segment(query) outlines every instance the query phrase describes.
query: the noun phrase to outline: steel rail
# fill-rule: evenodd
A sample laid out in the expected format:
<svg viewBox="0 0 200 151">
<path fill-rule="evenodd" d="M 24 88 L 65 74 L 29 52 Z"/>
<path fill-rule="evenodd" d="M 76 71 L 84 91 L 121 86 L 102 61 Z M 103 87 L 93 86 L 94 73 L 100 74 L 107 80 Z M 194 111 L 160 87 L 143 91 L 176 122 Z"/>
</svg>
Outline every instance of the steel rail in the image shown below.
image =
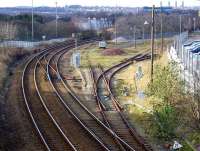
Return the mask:
<svg viewBox="0 0 200 151">
<path fill-rule="evenodd" d="M 131 134 L 139 144 L 141 144 L 145 149 L 145 150 L 149 151 L 152 150 L 150 146 L 145 143 L 144 144 L 144 139 L 139 136 L 136 132 L 136 130 L 134 130 L 126 119 L 122 112 L 121 113 L 121 109 L 118 105 L 117 106 L 118 102 L 114 96 L 112 91 L 111 88 L 111 79 L 118 71 L 123 69 L 133 63 L 129 61 L 125 61 L 124 63 L 121 63 L 115 66 L 110 68 L 105 71 L 104 72 L 102 68 L 101 67 L 102 74 L 101 74 L 104 81 L 106 85 L 107 90 L 109 93 L 111 97 L 111 99 L 113 103 L 115 108 L 119 114 L 122 119 L 122 120 L 127 127 Z M 141 61 L 147 59 L 148 59 L 148 54 L 145 54 L 143 55 L 138 56 L 132 59 L 136 60 L 134 61 Z M 112 74 L 111 72 L 111 75 L 109 79 L 108 81 L 106 75 L 107 74 L 113 70 L 114 69 L 117 68 Z"/>
<path fill-rule="evenodd" d="M 31 63 L 41 55 L 44 55 L 46 52 L 54 50 L 56 48 L 58 48 L 66 44 L 63 44 L 65 43 L 61 44 L 49 47 L 49 48 L 44 49 L 40 52 L 29 58 L 27 63 L 26 63 L 24 68 L 23 71 L 21 79 L 21 86 L 24 100 L 26 108 L 33 124 L 38 135 L 39 135 L 39 139 L 40 138 L 42 143 L 46 149 L 46 150 L 50 151 L 51 150 L 47 142 L 38 125 L 30 108 L 27 98 L 28 97 L 25 91 L 25 82 L 24 84 L 25 79 L 25 75 L 27 70 Z"/>
<path fill-rule="evenodd" d="M 56 53 L 53 55 L 52 56 L 48 61 L 47 60 L 48 64 L 46 69 L 47 71 L 48 79 L 51 85 L 54 90 L 54 91 L 58 97 L 61 102 L 64 106 L 70 113 L 79 123 L 96 141 L 104 148 L 104 150 L 110 151 L 109 150 L 101 140 L 84 124 L 78 117 L 70 108 L 65 102 L 64 100 L 55 87 L 51 78 L 49 70 L 51 68 L 50 65 L 51 67 L 50 63 L 53 58 L 56 54 Z M 58 73 L 58 64 L 56 61 L 56 66 L 57 74 L 58 78 L 62 80 L 62 76 Z M 59 56 L 63 56 L 61 55 L 67 52 L 65 52 L 63 53 Z"/>
<path fill-rule="evenodd" d="M 111 70 L 112 70 L 119 67 L 120 66 L 126 64 L 130 64 L 136 59 L 142 55 L 140 54 L 138 54 L 130 58 L 115 65 L 109 68 L 103 72 L 102 73 L 98 78 L 96 84 L 97 82 L 97 88 L 98 88 L 98 84 L 103 77 L 103 80 L 106 80 L 104 78 L 104 74 L 105 74 Z M 118 109 L 122 110 L 123 108 L 118 101 L 117 102 L 115 98 L 115 102 L 111 102 L 114 103 L 114 107 L 115 106 L 117 105 Z M 100 99 L 100 97 L 98 91 L 98 89 L 97 90 L 97 94 Z"/>
<path fill-rule="evenodd" d="M 76 147 L 73 144 L 68 138 L 65 134 L 60 126 L 51 113 L 46 104 L 38 87 L 38 83 L 36 77 L 36 71 L 38 67 L 39 63 L 43 58 L 45 56 L 49 54 L 45 54 L 45 55 L 40 57 L 37 61 L 34 68 L 34 84 L 36 88 L 37 93 L 43 106 L 48 114 L 50 118 L 60 133 L 63 137 L 65 141 L 69 144 L 74 151 L 77 151 Z M 63 50 L 67 50 L 66 49 L 70 48 L 70 46 L 66 48 L 61 49 Z"/>
<path fill-rule="evenodd" d="M 60 79 L 61 77 L 61 81 L 63 85 L 65 88 L 79 105 L 92 117 L 95 121 L 109 132 L 112 136 L 117 138 L 123 145 L 127 147 L 128 150 L 136 151 L 133 148 L 122 139 L 112 130 L 108 127 L 93 114 L 80 100 L 80 99 L 73 91 L 67 83 L 66 84 L 63 78 L 60 73 L 60 71 L 58 67 L 58 64 L 59 60 L 56 64 L 56 67 L 58 72 L 57 74 Z"/>
<path fill-rule="evenodd" d="M 89 69 L 90 71 L 91 76 L 93 83 L 93 91 L 97 104 L 101 114 L 103 118 L 103 119 L 108 127 L 113 130 L 107 118 L 106 117 L 105 113 L 104 115 L 104 110 L 102 110 L 101 104 L 102 104 L 100 100 L 100 99 L 97 94 L 97 90 L 95 78 L 93 68 L 92 70 L 92 66 L 91 65 Z M 123 146 L 118 140 L 115 136 L 116 143 L 117 142 L 118 143 L 122 151 L 123 149 L 125 151 L 126 150 Z"/>
</svg>

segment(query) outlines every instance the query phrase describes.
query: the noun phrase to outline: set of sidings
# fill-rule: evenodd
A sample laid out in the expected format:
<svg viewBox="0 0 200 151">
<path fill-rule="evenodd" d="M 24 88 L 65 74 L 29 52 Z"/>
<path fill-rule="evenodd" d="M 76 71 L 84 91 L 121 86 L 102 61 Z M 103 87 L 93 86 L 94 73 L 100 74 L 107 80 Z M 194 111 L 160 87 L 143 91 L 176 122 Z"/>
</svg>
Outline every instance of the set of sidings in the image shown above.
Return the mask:
<svg viewBox="0 0 200 151">
<path fill-rule="evenodd" d="M 103 71 L 103 69 L 99 64 L 98 69 L 100 73 L 95 83 L 95 92 L 96 90 L 95 95 L 97 100 L 102 107 L 102 111 L 104 115 L 106 120 L 105 120 L 116 133 L 125 141 L 131 146 L 135 148 L 135 150 L 139 150 L 150 151 L 152 150 L 151 146 L 143 139 L 129 123 L 124 115 L 122 110 L 123 110 L 122 106 L 121 106 L 114 96 L 111 87 L 111 82 L 112 78 L 118 71 L 122 70 L 131 64 L 135 61 L 141 61 L 147 59 L 151 58 L 150 57 L 148 53 L 144 53 L 146 54 L 140 54 L 133 57 L 110 68 L 105 71 Z M 107 103 L 101 101 L 101 95 L 99 89 L 101 86 L 101 89 L 106 90 L 109 95 L 110 100 L 107 100 Z M 92 78 L 94 79 L 94 73 L 91 68 L 92 75 L 93 73 Z"/>
<path fill-rule="evenodd" d="M 80 99 L 76 95 L 71 89 L 70 87 L 62 77 L 60 73 L 59 62 L 62 56 L 71 49 L 72 49 L 74 45 L 74 40 L 65 43 L 52 46 L 33 56 L 29 60 L 26 64 L 23 72 L 21 85 L 24 99 L 27 109 L 29 115 L 37 133 L 43 145 L 45 150 L 57 150 L 55 151 L 64 150 L 70 151 L 83 150 L 122 150 L 122 146 L 126 150 L 135 150 L 131 147 L 112 130 L 102 122 L 81 103 Z M 53 74 L 57 76 L 61 79 L 61 83 L 57 83 L 53 78 Z M 49 91 L 48 93 L 43 90 L 42 87 L 48 87 Z M 44 75 L 46 74 L 48 82 L 43 79 Z M 56 63 L 56 68 L 51 67 Z M 81 44 L 89 43 L 87 42 L 82 42 Z"/>
</svg>

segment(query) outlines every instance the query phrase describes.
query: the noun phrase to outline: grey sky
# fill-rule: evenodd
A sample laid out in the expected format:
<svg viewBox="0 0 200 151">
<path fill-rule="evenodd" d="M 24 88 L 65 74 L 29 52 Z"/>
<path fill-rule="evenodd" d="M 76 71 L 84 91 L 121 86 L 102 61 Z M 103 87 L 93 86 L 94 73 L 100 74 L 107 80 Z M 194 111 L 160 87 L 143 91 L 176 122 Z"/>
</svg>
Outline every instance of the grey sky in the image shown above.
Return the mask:
<svg viewBox="0 0 200 151">
<path fill-rule="evenodd" d="M 97 6 L 95 5 L 102 6 L 115 6 L 117 1 L 117 5 L 122 6 L 130 6 L 134 7 L 147 6 L 151 6 L 154 4 L 158 6 L 159 6 L 160 2 L 160 0 L 57 0 L 59 6 L 71 5 L 75 5 L 76 4 L 86 6 Z M 0 7 L 4 7 L 9 6 L 9 7 L 16 6 L 31 6 L 31 1 L 33 0 L 0 0 Z M 55 4 L 56 0 L 34 0 L 34 5 L 37 6 L 55 6 Z M 185 6 L 200 6 L 200 1 L 194 0 L 185 0 Z M 175 5 L 175 2 L 176 0 L 161 0 L 163 1 L 163 5 L 168 5 L 168 1 L 170 1 L 171 5 Z M 180 6 L 182 2 L 182 0 L 177 0 L 178 4 Z"/>
</svg>

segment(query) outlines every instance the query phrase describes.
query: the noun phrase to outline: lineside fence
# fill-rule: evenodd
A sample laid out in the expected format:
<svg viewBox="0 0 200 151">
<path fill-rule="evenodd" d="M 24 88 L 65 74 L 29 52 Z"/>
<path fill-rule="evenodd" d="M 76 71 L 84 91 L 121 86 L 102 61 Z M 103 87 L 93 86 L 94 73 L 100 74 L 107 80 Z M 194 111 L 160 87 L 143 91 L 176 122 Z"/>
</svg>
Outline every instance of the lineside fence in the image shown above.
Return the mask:
<svg viewBox="0 0 200 151">
<path fill-rule="evenodd" d="M 12 47 L 17 48 L 15 47 L 22 48 L 31 48 L 44 44 L 50 44 L 56 42 L 62 42 L 68 39 L 64 38 L 57 38 L 59 39 L 55 39 L 42 41 L 33 42 L 29 41 L 16 41 L 8 40 L 10 41 L 5 40 L 1 42 L 0 43 L 0 47 Z"/>
<path fill-rule="evenodd" d="M 193 53 L 192 50 L 184 47 L 184 44 L 188 44 L 192 43 L 192 40 L 189 40 L 188 32 L 183 32 L 185 33 L 181 33 L 181 34 L 174 37 L 174 43 L 172 47 L 170 49 L 168 54 L 170 59 L 178 63 L 178 67 L 180 67 L 181 76 L 185 83 L 186 88 L 191 91 L 192 91 L 196 88 L 195 87 L 196 82 L 199 82 L 200 72 L 200 53 Z"/>
</svg>

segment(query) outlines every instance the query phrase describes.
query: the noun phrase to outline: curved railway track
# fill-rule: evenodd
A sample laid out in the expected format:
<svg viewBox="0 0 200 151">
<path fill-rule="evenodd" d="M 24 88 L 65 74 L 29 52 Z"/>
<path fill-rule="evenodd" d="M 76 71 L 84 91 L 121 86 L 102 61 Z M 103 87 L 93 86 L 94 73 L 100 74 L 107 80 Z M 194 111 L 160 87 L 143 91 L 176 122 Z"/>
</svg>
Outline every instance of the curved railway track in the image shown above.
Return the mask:
<svg viewBox="0 0 200 151">
<path fill-rule="evenodd" d="M 75 106 L 74 101 L 71 97 L 70 93 L 66 90 L 62 82 L 60 83 L 55 82 L 52 77 L 53 73 L 61 79 L 61 77 L 58 72 L 58 68 L 57 63 L 61 55 L 63 54 L 61 51 L 60 53 L 62 54 L 52 55 L 52 57 L 48 60 L 47 71 L 48 79 L 55 93 L 59 99 L 60 103 L 62 104 L 64 108 L 65 109 L 60 112 L 65 114 L 65 110 L 76 120 L 76 124 L 79 124 L 80 129 L 78 132 L 78 129 L 71 130 L 72 135 L 76 130 L 77 135 L 81 135 L 79 138 L 78 136 L 70 139 L 73 140 L 75 143 L 78 139 L 80 144 L 82 142 L 84 143 L 86 147 L 85 150 L 109 150 L 104 144 L 96 135 L 95 133 L 91 131 L 90 127 L 87 127 L 89 126 L 85 124 L 85 120 L 83 123 L 83 120 L 76 113 L 78 109 L 73 110 L 73 106 Z M 87 132 L 91 139 L 87 142 L 83 139 L 87 139 L 84 137 L 80 138 L 82 137 L 81 132 L 82 131 L 85 130 L 85 134 Z M 52 70 L 51 65 L 52 67 L 51 62 L 52 62 L 56 63 L 56 69 Z M 99 144 L 99 145 L 93 148 L 91 148 L 95 142 Z M 71 127 L 69 127 L 65 129 L 69 131 L 70 131 L 69 128 Z M 80 112 L 80 114 L 84 114 L 84 112 Z M 71 126 L 74 126 L 74 124 L 71 124 Z M 91 121 L 93 120 L 89 119 L 87 120 L 91 120 Z M 82 149 L 80 148 L 80 150 L 84 150 Z M 65 53 L 67 52 L 63 52 Z M 71 104 L 70 102 L 71 100 Z M 89 144 L 91 145 L 88 145 Z"/>
<path fill-rule="evenodd" d="M 108 133 L 109 130 L 105 131 L 102 127 L 97 124 L 97 121 L 93 120 L 88 114 L 81 112 L 80 113 L 83 119 L 83 115 L 87 117 L 83 122 L 80 116 L 78 117 L 76 112 L 71 110 L 73 102 L 70 107 L 67 104 L 61 95 L 61 91 L 57 91 L 60 87 L 54 79 L 52 79 L 53 71 L 59 77 L 55 70 L 51 64 L 51 60 L 60 53 L 62 52 L 66 52 L 74 46 L 69 46 L 59 50 L 57 46 L 55 49 L 48 49 L 32 57 L 27 63 L 24 69 L 22 80 L 22 89 L 25 102 L 28 111 L 32 121 L 43 144 L 46 150 L 120 150 L 114 141 L 113 142 L 112 132 Z M 65 117 L 70 114 L 70 118 L 68 120 L 73 116 L 73 120 L 67 121 Z M 78 124 L 79 130 L 71 128 Z M 87 109 L 81 106 L 82 111 L 86 112 Z M 53 89 L 50 91 L 49 85 Z M 70 127 L 65 127 L 71 123 Z M 102 137 L 100 139 L 96 133 Z M 48 93 L 46 89 L 44 89 L 48 87 Z M 62 116 L 64 113 L 66 116 Z M 72 129 L 70 134 L 70 128 Z M 82 147 L 84 143 L 85 147 Z M 47 81 L 44 79 L 47 78 Z M 76 119 L 76 123 L 74 122 Z M 73 133 L 76 131 L 77 133 Z M 54 103 L 57 102 L 57 104 Z M 79 127 L 82 126 L 82 128 Z"/>
<path fill-rule="evenodd" d="M 98 149 L 97 145 L 95 146 L 92 144 L 96 144 L 91 140 L 87 143 L 87 137 L 81 135 L 85 132 L 79 134 L 75 133 L 76 135 L 76 139 L 81 138 L 80 134 L 84 139 L 78 142 L 83 142 L 80 146 L 83 148 L 78 148 L 79 146 L 74 145 L 69 138 L 70 135 L 67 136 L 65 131 L 69 129 L 63 128 L 63 123 L 58 122 L 58 115 L 56 118 L 55 116 L 60 108 L 56 107 L 57 111 L 52 112 L 52 108 L 50 108 L 50 101 L 54 100 L 53 97 L 49 98 L 52 93 L 48 93 L 46 97 L 45 92 L 41 92 L 43 86 L 44 88 L 45 81 L 42 81 L 46 75 L 45 64 L 47 63 L 46 59 L 50 57 L 53 51 L 58 51 L 56 52 L 65 51 L 74 47 L 74 43 L 68 43 L 63 46 L 62 45 L 61 45 L 47 49 L 46 49 L 30 58 L 25 67 L 23 71 L 22 80 L 22 91 L 25 103 L 32 122 L 38 135 L 40 138 L 43 145 L 46 150 L 77 150 L 77 148 L 81 150 L 92 150 L 91 148 L 92 146 L 94 150 Z M 88 143 L 92 143 L 89 148 Z M 40 82 L 43 82 L 41 87 Z M 69 45 L 66 48 L 65 45 Z M 77 129 L 80 127 L 77 125 Z M 61 46 L 64 48 L 60 49 Z M 71 117 L 67 118 L 70 119 Z M 72 121 L 66 121 L 71 122 Z"/>
<path fill-rule="evenodd" d="M 60 99 L 66 107 L 66 109 L 69 105 L 71 109 L 76 115 L 80 120 L 83 123 L 90 129 L 92 133 L 96 134 L 97 139 L 101 142 L 105 144 L 107 150 L 122 150 L 120 145 L 116 142 L 119 141 L 126 147 L 126 150 L 135 150 L 131 147 L 124 141 L 118 136 L 110 129 L 99 120 L 96 115 L 95 115 L 82 103 L 81 99 L 77 96 L 66 82 L 61 75 L 58 64 L 60 58 L 55 62 L 57 62 L 56 65 L 57 76 L 60 78 L 63 85 L 63 89 L 55 83 L 53 81 L 51 82 L 52 86 L 56 92 L 56 93 Z M 62 92 L 62 91 L 64 88 L 66 92 Z M 68 97 L 71 96 L 72 99 L 68 99 L 70 98 Z M 65 95 L 69 95 L 70 96 L 67 96 Z M 62 53 L 61 57 L 63 55 Z M 67 98 L 67 102 L 66 100 Z"/>
<path fill-rule="evenodd" d="M 36 132 L 41 141 L 45 150 L 57 150 L 55 151 L 64 150 L 70 151 L 73 150 L 92 150 L 111 150 L 115 151 L 120 150 L 138 150 L 137 146 L 131 144 L 116 132 L 116 134 L 106 114 L 101 111 L 100 115 L 103 120 L 99 120 L 99 113 L 95 114 L 83 104 L 81 99 L 77 96 L 68 83 L 63 77 L 60 68 L 60 61 L 64 54 L 68 53 L 74 46 L 74 41 L 69 41 L 69 42 L 49 47 L 31 57 L 26 64 L 23 71 L 21 86 L 24 99 L 27 110 Z M 105 110 L 105 107 L 100 100 L 97 102 L 100 110 Z M 89 43 L 87 42 L 82 42 L 81 44 Z M 107 84 L 109 89 L 109 81 Z M 98 96 L 97 92 L 96 96 Z"/>
<path fill-rule="evenodd" d="M 22 80 L 22 91 L 25 103 L 32 122 L 43 145 L 46 150 L 76 150 L 75 148 L 64 134 L 60 128 L 56 123 L 54 117 L 49 113 L 47 108 L 38 89 L 37 83 L 35 77 L 36 79 L 36 72 L 39 62 L 43 57 L 44 56 L 54 50 L 58 49 L 62 46 L 63 47 L 65 47 L 61 45 L 57 46 L 46 49 L 30 58 L 25 67 L 23 71 Z M 66 44 L 69 46 L 70 42 Z"/>
<path fill-rule="evenodd" d="M 96 90 L 95 95 L 100 107 L 104 105 L 104 110 L 101 112 L 103 112 L 106 119 L 106 123 L 108 123 L 117 134 L 131 146 L 134 146 L 136 150 L 141 150 L 148 151 L 152 150 L 152 149 L 144 139 L 140 136 L 138 134 L 135 129 L 131 126 L 124 115 L 122 111 L 122 107 L 113 95 L 111 87 L 111 80 L 114 75 L 115 74 L 120 70 L 121 70 L 130 65 L 134 61 L 141 61 L 146 59 L 149 58 L 149 54 L 140 55 L 140 54 L 133 57 L 110 68 L 105 71 L 103 71 L 102 67 L 99 67 L 100 75 L 97 79 L 95 83 Z M 109 99 L 103 102 L 102 99 L 102 94 L 100 95 L 99 87 L 102 87 L 102 83 L 104 83 L 104 88 L 100 88 L 106 90 L 109 97 Z M 94 77 L 94 73 L 92 73 L 93 75 L 93 79 Z"/>
</svg>

